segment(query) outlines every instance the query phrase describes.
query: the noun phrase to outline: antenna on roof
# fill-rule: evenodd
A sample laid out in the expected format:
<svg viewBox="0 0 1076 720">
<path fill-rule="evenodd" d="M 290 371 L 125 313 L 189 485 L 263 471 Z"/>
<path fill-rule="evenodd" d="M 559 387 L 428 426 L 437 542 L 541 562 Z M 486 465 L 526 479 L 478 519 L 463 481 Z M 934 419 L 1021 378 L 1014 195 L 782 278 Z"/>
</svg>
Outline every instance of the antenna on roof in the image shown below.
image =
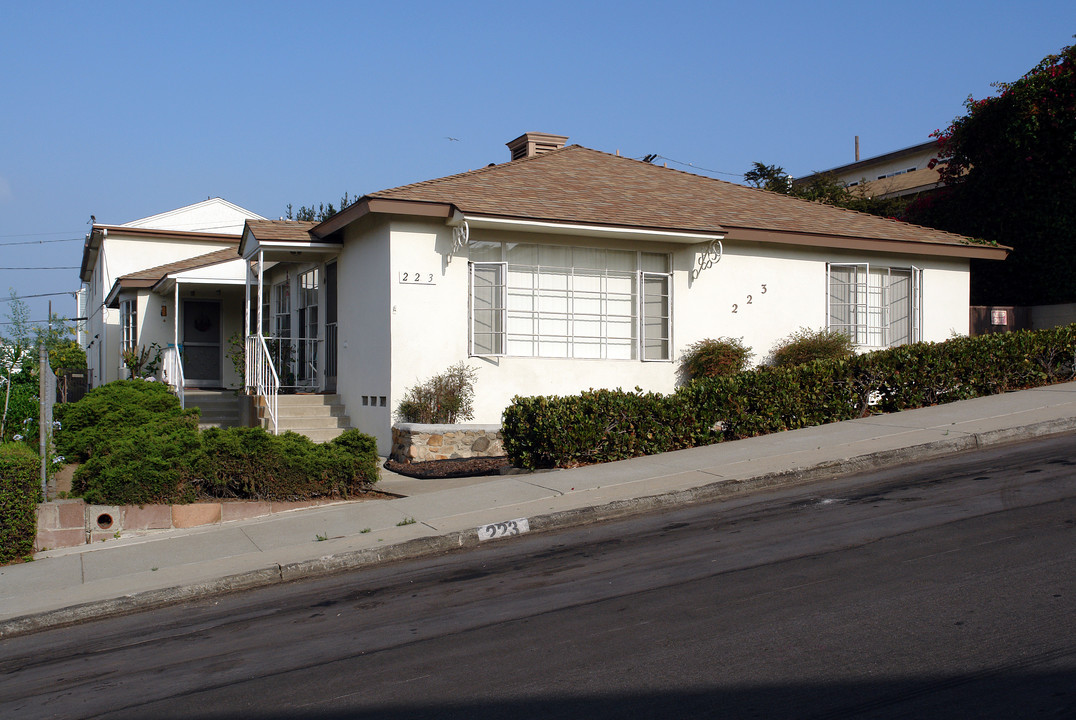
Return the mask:
<svg viewBox="0 0 1076 720">
<path fill-rule="evenodd" d="M 656 154 L 647 154 L 642 158 L 642 162 L 649 164 L 653 163 L 653 161 L 659 156 Z"/>
</svg>

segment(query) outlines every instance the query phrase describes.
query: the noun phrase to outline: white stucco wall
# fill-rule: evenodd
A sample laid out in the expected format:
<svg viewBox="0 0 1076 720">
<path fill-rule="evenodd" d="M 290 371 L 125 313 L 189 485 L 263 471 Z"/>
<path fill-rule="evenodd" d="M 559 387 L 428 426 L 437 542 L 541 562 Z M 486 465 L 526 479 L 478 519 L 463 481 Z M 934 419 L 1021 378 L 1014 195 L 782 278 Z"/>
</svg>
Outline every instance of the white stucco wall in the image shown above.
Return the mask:
<svg viewBox="0 0 1076 720">
<path fill-rule="evenodd" d="M 235 246 L 227 241 L 197 241 L 163 238 L 122 236 L 122 231 L 112 230 L 102 243 L 88 288 L 87 309 L 87 336 L 91 346 L 87 350 L 87 363 L 93 374 L 94 384 L 99 385 L 116 379 L 121 375 L 119 310 L 104 307 L 104 300 L 117 278 L 131 273 L 202 255 Z M 143 323 L 143 308 L 139 306 L 139 323 Z M 140 335 L 139 344 L 144 344 Z M 156 309 L 159 315 L 159 304 Z"/>
<path fill-rule="evenodd" d="M 352 426 L 377 438 L 380 452 L 387 455 L 391 445 L 391 414 L 394 406 L 390 402 L 390 370 L 391 298 L 389 286 L 389 232 L 387 224 L 364 225 L 361 232 L 351 229 L 338 259 L 338 304 L 339 324 L 338 347 L 338 392 L 346 407 Z M 383 396 L 386 400 L 383 407 L 380 401 Z"/>
<path fill-rule="evenodd" d="M 673 356 L 669 362 L 507 357 L 468 357 L 468 274 L 466 250 L 448 260 L 452 241 L 451 230 L 438 221 L 392 222 L 390 271 L 376 281 L 390 293 L 391 379 L 389 410 L 396 407 L 408 389 L 462 360 L 477 370 L 475 423 L 496 423 L 514 395 L 569 394 L 592 388 L 620 388 L 671 392 L 676 387 L 676 373 L 682 353 L 691 343 L 709 337 L 738 337 L 754 350 L 756 363 L 763 361 L 777 342 L 800 328 L 822 328 L 826 325 L 827 262 L 866 262 L 880 266 L 907 267 L 913 264 L 923 270 L 923 339 L 942 340 L 968 331 L 968 261 L 725 241 L 722 260 L 690 279 L 701 246 L 569 238 L 531 233 L 509 234 L 472 230 L 471 239 L 621 248 L 673 255 Z M 410 282 L 416 272 L 433 282 Z M 355 415 L 349 395 L 348 410 Z"/>
</svg>

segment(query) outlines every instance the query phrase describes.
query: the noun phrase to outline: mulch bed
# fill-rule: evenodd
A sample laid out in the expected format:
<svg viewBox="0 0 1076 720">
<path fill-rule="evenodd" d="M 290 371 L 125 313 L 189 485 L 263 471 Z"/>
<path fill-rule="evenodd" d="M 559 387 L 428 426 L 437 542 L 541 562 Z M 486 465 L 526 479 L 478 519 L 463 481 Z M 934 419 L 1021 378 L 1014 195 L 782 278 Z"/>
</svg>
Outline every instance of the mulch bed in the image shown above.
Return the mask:
<svg viewBox="0 0 1076 720">
<path fill-rule="evenodd" d="M 406 464 L 397 462 L 390 459 L 383 465 L 386 469 L 392 472 L 409 477 L 423 479 L 451 478 L 496 475 L 503 474 L 512 467 L 506 456 L 486 457 L 451 459 L 430 461 Z"/>
</svg>

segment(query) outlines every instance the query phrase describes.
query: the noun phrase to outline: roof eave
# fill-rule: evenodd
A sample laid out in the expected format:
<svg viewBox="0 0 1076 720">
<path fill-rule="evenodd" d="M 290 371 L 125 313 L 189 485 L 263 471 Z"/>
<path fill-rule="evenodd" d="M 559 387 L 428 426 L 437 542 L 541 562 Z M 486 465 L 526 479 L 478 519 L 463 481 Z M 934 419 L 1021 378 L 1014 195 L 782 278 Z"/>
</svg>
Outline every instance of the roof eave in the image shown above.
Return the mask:
<svg viewBox="0 0 1076 720">
<path fill-rule="evenodd" d="M 1012 248 L 1000 245 L 963 244 L 833 235 L 739 227 L 731 227 L 728 231 L 728 240 L 734 240 L 795 245 L 825 248 L 921 255 L 941 257 L 952 257 L 997 260 L 1005 260 Z"/>
<path fill-rule="evenodd" d="M 390 214 L 426 217 L 448 218 L 453 214 L 454 206 L 449 203 L 414 200 L 406 200 L 365 196 L 344 210 L 329 218 L 310 230 L 311 234 L 320 239 L 324 239 L 363 217 L 370 214 Z"/>
</svg>

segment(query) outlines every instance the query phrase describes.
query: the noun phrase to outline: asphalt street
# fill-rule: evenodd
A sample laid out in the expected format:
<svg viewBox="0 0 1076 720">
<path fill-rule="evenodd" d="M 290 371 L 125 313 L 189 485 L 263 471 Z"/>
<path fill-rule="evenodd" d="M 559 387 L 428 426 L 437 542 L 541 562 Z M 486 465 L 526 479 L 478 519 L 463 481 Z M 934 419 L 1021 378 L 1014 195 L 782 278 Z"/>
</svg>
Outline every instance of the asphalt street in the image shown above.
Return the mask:
<svg viewBox="0 0 1076 720">
<path fill-rule="evenodd" d="M 217 718 L 620 717 L 1076 717 L 1076 437 L 1070 434 L 861 475 L 559 532 L 529 536 L 450 554 L 266 588 L 4 640 L 0 645 L 0 717 Z"/>
</svg>

